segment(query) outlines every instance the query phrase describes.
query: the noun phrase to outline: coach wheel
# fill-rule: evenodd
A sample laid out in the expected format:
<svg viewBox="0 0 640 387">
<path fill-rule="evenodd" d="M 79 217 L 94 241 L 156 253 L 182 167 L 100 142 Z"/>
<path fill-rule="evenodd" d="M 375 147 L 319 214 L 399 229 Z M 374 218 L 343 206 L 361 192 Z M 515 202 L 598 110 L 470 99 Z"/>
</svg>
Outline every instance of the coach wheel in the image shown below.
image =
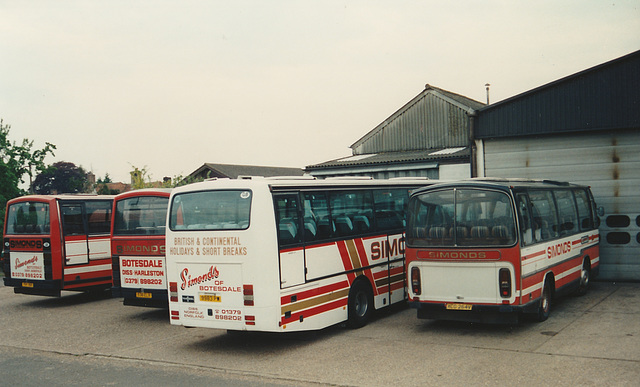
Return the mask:
<svg viewBox="0 0 640 387">
<path fill-rule="evenodd" d="M 359 328 L 365 325 L 370 319 L 373 309 L 373 297 L 370 288 L 366 282 L 362 280 L 354 282 L 350 290 L 348 300 L 348 319 L 347 323 L 350 328 Z"/>
<path fill-rule="evenodd" d="M 549 317 L 551 305 L 551 286 L 549 281 L 545 281 L 543 289 L 537 316 L 537 320 L 540 322 L 545 321 Z"/>
<path fill-rule="evenodd" d="M 585 258 L 581 271 L 580 281 L 579 286 L 576 292 L 576 294 L 580 295 L 581 296 L 586 294 L 590 283 L 590 268 L 587 260 Z"/>
</svg>

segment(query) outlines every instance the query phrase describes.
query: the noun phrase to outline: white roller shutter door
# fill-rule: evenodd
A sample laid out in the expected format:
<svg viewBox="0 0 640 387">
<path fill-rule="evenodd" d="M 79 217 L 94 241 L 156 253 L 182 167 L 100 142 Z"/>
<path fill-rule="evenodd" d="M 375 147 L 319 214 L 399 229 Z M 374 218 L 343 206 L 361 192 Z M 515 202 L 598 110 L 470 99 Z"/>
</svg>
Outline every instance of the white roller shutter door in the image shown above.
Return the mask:
<svg viewBox="0 0 640 387">
<path fill-rule="evenodd" d="M 610 131 L 602 133 L 585 133 L 539 137 L 530 137 L 483 140 L 485 175 L 489 177 L 512 177 L 566 181 L 590 186 L 598 205 L 604 207 L 605 211 L 600 228 L 601 238 L 601 261 L 600 278 L 611 280 L 640 280 L 640 131 Z"/>
</svg>

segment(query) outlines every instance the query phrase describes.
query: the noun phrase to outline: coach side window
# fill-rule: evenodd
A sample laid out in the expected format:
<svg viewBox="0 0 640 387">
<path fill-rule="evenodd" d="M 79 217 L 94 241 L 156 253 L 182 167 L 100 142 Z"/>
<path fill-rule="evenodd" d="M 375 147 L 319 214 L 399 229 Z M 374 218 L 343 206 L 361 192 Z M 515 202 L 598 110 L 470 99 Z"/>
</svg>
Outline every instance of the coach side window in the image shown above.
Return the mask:
<svg viewBox="0 0 640 387">
<path fill-rule="evenodd" d="M 375 211 L 375 219 L 378 231 L 387 231 L 400 229 L 404 229 L 406 225 L 406 212 L 409 195 L 407 189 L 380 189 L 373 191 Z"/>
<path fill-rule="evenodd" d="M 354 235 L 369 232 L 372 228 L 373 208 L 371 195 L 370 191 L 346 191 L 340 192 L 332 193 L 330 197 L 330 210 L 335 229 L 335 235 L 341 237 Z"/>
<path fill-rule="evenodd" d="M 61 207 L 62 211 L 63 225 L 63 229 L 64 235 L 82 235 L 86 234 L 83 213 L 83 206 L 79 204 L 63 204 Z"/>
<path fill-rule="evenodd" d="M 581 230 L 589 230 L 594 228 L 593 217 L 591 212 L 591 208 L 588 196 L 585 190 L 575 190 L 574 192 L 576 200 L 578 211 L 579 222 L 579 226 Z"/>
<path fill-rule="evenodd" d="M 559 236 L 559 230 L 556 209 L 552 192 L 548 190 L 541 190 L 537 191 L 533 190 L 529 192 L 529 196 L 531 204 L 531 213 L 536 241 L 543 241 L 556 238 Z"/>
<path fill-rule="evenodd" d="M 522 242 L 525 246 L 533 243 L 533 230 L 531 224 L 531 219 L 528 201 L 526 194 L 517 194 L 517 202 L 519 219 L 520 227 L 520 233 Z"/>
<path fill-rule="evenodd" d="M 106 234 L 110 233 L 111 225 L 112 202 L 108 201 L 90 201 L 85 203 L 88 223 L 88 230 L 89 234 Z"/>
<path fill-rule="evenodd" d="M 294 194 L 274 195 L 274 197 L 278 230 L 278 235 L 279 245 L 284 246 L 299 243 L 301 240 L 301 233 L 298 214 L 298 197 Z"/>
<path fill-rule="evenodd" d="M 303 197 L 303 217 L 304 239 L 307 242 L 326 239 L 330 238 L 333 234 L 334 228 L 329 211 L 327 195 L 321 192 L 306 192 Z"/>
<path fill-rule="evenodd" d="M 562 236 L 576 233 L 578 229 L 578 218 L 574 198 L 572 192 L 569 190 L 558 190 L 554 192 L 558 208 L 560 227 L 559 231 Z"/>
</svg>

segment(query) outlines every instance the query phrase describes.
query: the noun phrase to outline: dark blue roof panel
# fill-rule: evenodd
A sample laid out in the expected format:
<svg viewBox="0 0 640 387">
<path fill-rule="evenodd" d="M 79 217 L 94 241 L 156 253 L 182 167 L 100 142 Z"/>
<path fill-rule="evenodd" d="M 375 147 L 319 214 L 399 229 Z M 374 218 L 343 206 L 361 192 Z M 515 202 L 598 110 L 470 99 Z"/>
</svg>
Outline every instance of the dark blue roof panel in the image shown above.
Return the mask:
<svg viewBox="0 0 640 387">
<path fill-rule="evenodd" d="M 572 75 L 478 110 L 475 138 L 492 138 L 574 132 L 597 131 L 615 129 L 640 129 L 640 50 L 630 54 Z"/>
</svg>

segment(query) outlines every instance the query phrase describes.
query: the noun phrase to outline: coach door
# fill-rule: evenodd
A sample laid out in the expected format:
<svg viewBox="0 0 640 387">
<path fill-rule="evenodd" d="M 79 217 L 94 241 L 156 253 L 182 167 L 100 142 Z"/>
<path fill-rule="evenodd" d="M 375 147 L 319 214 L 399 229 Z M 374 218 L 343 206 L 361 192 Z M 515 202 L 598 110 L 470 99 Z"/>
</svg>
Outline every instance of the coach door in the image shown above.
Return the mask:
<svg viewBox="0 0 640 387">
<path fill-rule="evenodd" d="M 109 200 L 94 200 L 85 202 L 85 209 L 87 225 L 89 257 L 90 261 L 101 259 L 111 259 L 110 231 L 111 227 L 111 215 L 113 202 Z"/>
<path fill-rule="evenodd" d="M 405 241 L 406 213 L 409 197 L 408 189 L 377 189 L 373 191 L 377 231 L 386 234 L 386 245 L 380 247 L 380 255 L 387 261 L 387 290 L 391 303 L 402 301 L 406 298 L 405 291 Z"/>
<path fill-rule="evenodd" d="M 300 223 L 300 206 L 298 194 L 274 194 L 274 202 L 276 213 L 276 224 L 278 228 L 278 239 L 280 258 L 280 276 L 281 288 L 284 288 L 304 283 L 305 281 L 305 254 L 302 242 L 303 229 Z"/>
<path fill-rule="evenodd" d="M 62 215 L 62 223 L 64 247 L 64 259 L 65 265 L 74 265 L 87 264 L 89 261 L 89 253 L 85 212 L 86 212 L 84 203 L 80 202 L 62 202 L 60 206 Z"/>
</svg>

